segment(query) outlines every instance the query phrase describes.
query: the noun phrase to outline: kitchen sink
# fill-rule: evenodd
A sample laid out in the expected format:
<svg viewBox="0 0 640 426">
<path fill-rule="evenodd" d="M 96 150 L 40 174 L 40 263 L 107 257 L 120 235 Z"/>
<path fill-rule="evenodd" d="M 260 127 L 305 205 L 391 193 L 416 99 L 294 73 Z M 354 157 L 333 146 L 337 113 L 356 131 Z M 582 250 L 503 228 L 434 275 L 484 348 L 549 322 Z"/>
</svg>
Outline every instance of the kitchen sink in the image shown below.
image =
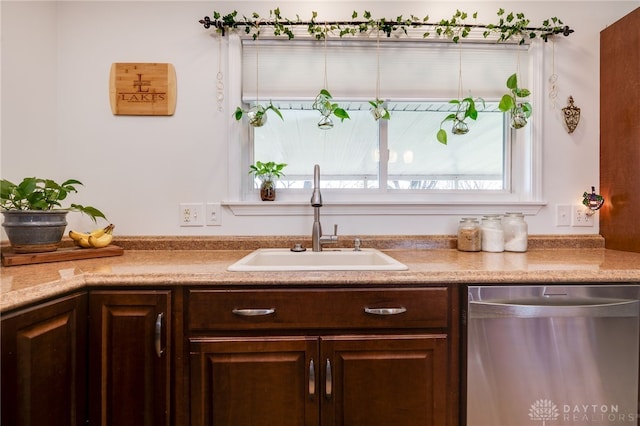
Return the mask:
<svg viewBox="0 0 640 426">
<path fill-rule="evenodd" d="M 364 248 L 357 251 L 353 249 L 328 249 L 318 252 L 314 252 L 310 250 L 299 252 L 284 248 L 277 248 L 273 249 L 258 249 L 228 267 L 229 271 L 247 272 L 252 271 L 397 271 L 408 270 L 407 266 L 382 252 L 376 249 Z"/>
</svg>

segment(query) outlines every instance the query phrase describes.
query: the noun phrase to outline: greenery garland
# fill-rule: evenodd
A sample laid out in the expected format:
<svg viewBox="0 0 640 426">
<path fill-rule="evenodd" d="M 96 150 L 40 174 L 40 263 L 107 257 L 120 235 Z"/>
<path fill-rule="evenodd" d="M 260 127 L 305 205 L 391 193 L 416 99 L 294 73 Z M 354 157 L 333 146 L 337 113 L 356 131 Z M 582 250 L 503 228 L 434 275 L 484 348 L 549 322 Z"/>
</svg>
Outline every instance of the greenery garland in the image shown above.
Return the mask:
<svg viewBox="0 0 640 426">
<path fill-rule="evenodd" d="M 468 24 L 469 13 L 457 10 L 450 19 L 443 19 L 435 23 L 429 23 L 429 15 L 422 18 L 412 15 L 406 18 L 401 15 L 393 20 L 382 18 L 374 19 L 369 11 L 365 11 L 362 16 L 363 20 L 358 20 L 359 16 L 355 10 L 352 14 L 351 21 L 333 22 L 317 22 L 317 12 L 312 12 L 312 19 L 303 22 L 297 14 L 295 21 L 282 16 L 279 7 L 269 11 L 269 17 L 264 21 L 257 12 L 253 12 L 250 17 L 245 16 L 239 17 L 237 10 L 225 15 L 217 11 L 213 11 L 213 21 L 208 16 L 199 21 L 206 28 L 213 27 L 224 36 L 228 32 L 244 26 L 244 33 L 256 39 L 260 36 L 262 26 L 271 28 L 274 36 L 287 36 L 289 40 L 294 38 L 293 26 L 305 25 L 309 35 L 319 40 L 324 39 L 331 35 L 340 37 L 351 36 L 379 31 L 384 33 L 389 37 L 394 33 L 408 34 L 410 28 L 426 28 L 430 30 L 423 33 L 422 38 L 428 38 L 433 30 L 437 36 L 449 38 L 454 44 L 469 36 L 474 28 L 483 29 L 482 37 L 487 38 L 497 34 L 497 41 L 502 42 L 519 38 L 519 45 L 537 37 L 547 41 L 548 37 L 557 34 L 570 35 L 573 31 L 556 17 L 546 19 L 538 27 L 530 27 L 530 20 L 522 13 L 507 13 L 501 8 L 497 11 L 498 22 L 490 24 Z M 474 12 L 471 17 L 476 20 L 478 13 Z"/>
</svg>

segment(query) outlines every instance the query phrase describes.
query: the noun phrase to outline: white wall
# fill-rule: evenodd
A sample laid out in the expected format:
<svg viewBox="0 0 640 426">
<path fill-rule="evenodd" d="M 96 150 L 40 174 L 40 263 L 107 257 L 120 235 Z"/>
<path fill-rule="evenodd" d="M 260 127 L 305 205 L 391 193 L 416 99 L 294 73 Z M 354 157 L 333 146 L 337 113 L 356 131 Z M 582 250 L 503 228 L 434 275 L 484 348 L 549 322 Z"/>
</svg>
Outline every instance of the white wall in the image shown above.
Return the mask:
<svg viewBox="0 0 640 426">
<path fill-rule="evenodd" d="M 224 201 L 227 197 L 227 143 L 227 127 L 235 106 L 225 104 L 222 114 L 216 110 L 216 76 L 219 58 L 216 39 L 196 21 L 216 10 L 227 14 L 234 10 L 247 15 L 255 11 L 266 17 L 270 8 L 279 6 L 283 16 L 308 18 L 314 10 L 324 19 L 348 19 L 353 11 L 370 10 L 374 16 L 430 15 L 432 21 L 451 17 L 456 8 L 493 20 L 498 8 L 523 12 L 535 23 L 555 15 L 576 30 L 574 34 L 556 42 L 556 73 L 559 77 L 558 108 L 544 107 L 544 194 L 548 204 L 535 216 L 527 217 L 531 234 L 597 233 L 598 228 L 555 227 L 555 205 L 580 202 L 582 192 L 599 183 L 599 31 L 638 6 L 638 1 L 555 1 L 466 2 L 329 1 L 315 2 L 289 1 L 217 2 L 187 1 L 94 1 L 28 2 L 1 1 L 2 37 L 2 118 L 1 177 L 15 181 L 27 175 L 80 179 L 87 186 L 73 201 L 98 207 L 105 211 L 120 235 L 304 235 L 310 232 L 311 216 L 264 217 L 234 216 L 224 208 L 221 227 L 182 228 L 177 225 L 178 202 Z M 169 62 L 174 64 L 178 79 L 177 111 L 173 117 L 131 117 L 111 115 L 108 93 L 109 68 L 113 62 Z M 341 234 L 454 234 L 458 216 L 414 215 L 410 216 L 336 216 L 325 218 L 325 227 L 338 222 Z M 583 113 L 577 132 L 569 136 L 564 129 L 560 109 L 571 94 Z M 91 222 L 77 215 L 70 215 L 71 227 L 89 227 Z M 545 76 L 551 74 L 551 61 L 546 64 Z"/>
</svg>

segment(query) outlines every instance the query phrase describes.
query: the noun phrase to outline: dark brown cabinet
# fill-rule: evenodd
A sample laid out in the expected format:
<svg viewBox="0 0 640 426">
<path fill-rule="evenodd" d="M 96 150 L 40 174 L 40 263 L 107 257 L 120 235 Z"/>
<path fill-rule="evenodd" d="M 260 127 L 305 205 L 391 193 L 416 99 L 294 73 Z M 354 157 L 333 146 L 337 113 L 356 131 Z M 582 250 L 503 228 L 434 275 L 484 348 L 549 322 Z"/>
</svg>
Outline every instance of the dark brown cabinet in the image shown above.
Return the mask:
<svg viewBox="0 0 640 426">
<path fill-rule="evenodd" d="M 89 420 L 91 425 L 108 426 L 170 426 L 171 342 L 170 334 L 171 326 L 171 291 L 162 291 L 93 291 L 90 298 L 89 369 Z"/>
<path fill-rule="evenodd" d="M 68 296 L 27 309 L 21 310 L 2 317 L 2 343 L 1 416 L 3 425 L 22 426 L 79 426 L 85 424 L 86 366 L 86 327 L 87 295 L 83 293 Z"/>
<path fill-rule="evenodd" d="M 457 425 L 458 394 L 457 367 L 457 345 L 451 337 L 450 289 L 444 287 L 418 289 L 274 290 L 254 290 L 224 291 L 192 290 L 188 297 L 188 327 L 191 357 L 191 426 L 233 424 L 310 426 L 407 424 L 430 426 Z"/>
<path fill-rule="evenodd" d="M 600 211 L 600 234 L 604 237 L 606 249 L 640 252 L 640 228 L 638 224 L 640 209 L 637 193 L 640 182 L 640 126 L 638 120 L 638 99 L 640 95 L 640 7 L 600 32 L 600 192 L 605 198 L 605 202 Z"/>
<path fill-rule="evenodd" d="M 318 359 L 317 339 L 304 337 L 244 338 L 216 338 L 191 342 L 191 389 L 192 425 L 237 425 L 270 426 L 318 425 L 319 419 L 317 387 L 308 382 L 310 375 L 315 377 L 313 361 Z"/>
</svg>

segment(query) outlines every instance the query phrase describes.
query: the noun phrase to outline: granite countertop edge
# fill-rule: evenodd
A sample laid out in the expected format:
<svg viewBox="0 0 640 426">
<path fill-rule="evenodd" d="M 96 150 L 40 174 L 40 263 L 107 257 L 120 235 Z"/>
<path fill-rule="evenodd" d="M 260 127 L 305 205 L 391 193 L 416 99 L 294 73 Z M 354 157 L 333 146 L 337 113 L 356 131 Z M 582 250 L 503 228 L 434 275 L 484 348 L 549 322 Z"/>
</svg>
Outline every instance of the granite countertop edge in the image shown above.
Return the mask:
<svg viewBox="0 0 640 426">
<path fill-rule="evenodd" d="M 450 247 L 449 238 L 432 239 L 424 242 L 432 249 L 424 249 L 413 240 L 404 240 L 392 247 L 380 249 L 410 267 L 408 271 L 326 271 L 296 272 L 228 272 L 227 267 L 253 250 L 254 238 L 249 246 L 238 245 L 237 239 L 229 241 L 234 248 L 219 250 L 201 249 L 201 243 L 166 239 L 168 244 L 158 250 L 157 237 L 146 241 L 154 241 L 154 250 L 150 250 L 138 238 L 121 256 L 2 268 L 2 293 L 0 299 L 0 312 L 5 313 L 68 293 L 95 288 L 202 286 L 279 286 L 284 287 L 317 286 L 322 288 L 369 285 L 381 287 L 448 284 L 452 283 L 467 284 L 588 283 L 640 283 L 640 253 L 606 250 L 598 237 L 556 238 L 532 239 L 531 249 L 525 253 L 470 253 L 460 252 Z M 283 240 L 271 239 L 278 247 L 283 247 Z M 184 250 L 184 244 L 197 249 Z M 562 239 L 569 244 L 557 245 Z M 555 247 L 549 246 L 551 241 L 556 241 Z"/>
</svg>

